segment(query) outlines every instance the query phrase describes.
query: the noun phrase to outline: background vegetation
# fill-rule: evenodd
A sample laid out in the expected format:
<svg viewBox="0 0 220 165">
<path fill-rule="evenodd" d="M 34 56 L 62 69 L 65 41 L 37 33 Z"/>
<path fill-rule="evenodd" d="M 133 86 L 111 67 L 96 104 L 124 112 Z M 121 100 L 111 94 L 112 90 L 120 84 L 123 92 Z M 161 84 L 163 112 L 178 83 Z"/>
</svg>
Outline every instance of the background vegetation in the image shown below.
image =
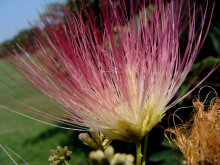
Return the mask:
<svg viewBox="0 0 220 165">
<path fill-rule="evenodd" d="M 40 164 L 44 165 L 48 164 L 48 157 L 50 153 L 50 150 L 56 148 L 57 145 L 65 146 L 66 144 L 73 152 L 72 159 L 72 163 L 76 165 L 82 162 L 88 162 L 88 153 L 90 149 L 83 145 L 78 139 L 78 132 L 69 131 L 45 125 L 27 118 L 5 110 L 0 110 L 0 145 L 1 143 L 19 164 L 24 164 L 21 160 L 17 159 L 13 152 L 21 156 L 25 160 L 31 164 L 36 165 Z M 201 50 L 197 60 L 190 73 L 177 96 L 194 86 L 204 77 L 208 74 L 212 67 L 217 62 L 220 51 L 220 21 L 218 17 L 218 10 L 219 4 L 216 4 L 213 16 L 211 27 L 204 45 Z M 183 101 L 178 105 L 169 110 L 166 116 L 160 124 L 151 131 L 150 135 L 148 152 L 150 164 L 165 164 L 169 165 L 176 164 L 175 157 L 163 135 L 163 130 L 168 127 L 169 123 L 173 123 L 168 118 L 168 116 L 181 106 L 192 106 L 192 99 L 198 94 L 198 90 L 200 87 L 191 94 Z M 14 92 L 10 86 L 22 90 L 21 86 L 26 86 L 19 74 L 10 68 L 6 63 L 5 57 L 7 57 L 7 52 L 5 52 L 5 47 L 16 48 L 16 43 L 23 45 L 24 49 L 30 53 L 37 51 L 37 48 L 33 42 L 33 32 L 37 29 L 31 28 L 32 29 L 25 30 L 21 32 L 11 40 L 0 44 L 0 68 L 0 76 L 2 80 L 0 85 L 0 89 L 6 91 Z M 214 87 L 217 92 L 219 92 L 220 86 L 220 69 L 217 69 L 201 86 L 207 85 Z M 123 143 L 116 141 L 112 143 L 115 146 L 116 152 L 134 153 L 135 149 L 135 144 Z M 0 150 L 0 164 L 6 165 L 13 164 L 12 162 L 3 150 Z M 183 120 L 187 120 L 191 113 L 192 109 L 188 108 L 187 110 L 182 111 L 178 114 Z M 54 3 L 56 4 L 49 4 L 54 10 L 52 11 L 59 13 L 62 9 L 62 5 Z M 86 2 L 95 7 L 95 14 L 99 13 L 97 1 L 88 1 Z M 0 93 L 0 103 L 9 102 L 8 98 L 3 96 L 6 94 Z M 5 69 L 12 75 L 16 77 L 16 81 L 11 81 L 5 73 Z M 50 12 L 47 9 L 41 16 L 47 19 L 50 18 Z M 31 93 L 26 93 L 26 97 L 24 99 L 29 98 L 29 101 L 36 99 Z M 74 11 L 72 1 L 68 0 L 65 4 Z M 24 97 L 23 96 L 22 92 L 20 92 L 20 98 Z M 2 82 L 8 83 L 8 85 L 2 84 Z M 199 3 L 204 3 L 200 1 Z M 78 0 L 77 3 L 79 5 Z"/>
</svg>

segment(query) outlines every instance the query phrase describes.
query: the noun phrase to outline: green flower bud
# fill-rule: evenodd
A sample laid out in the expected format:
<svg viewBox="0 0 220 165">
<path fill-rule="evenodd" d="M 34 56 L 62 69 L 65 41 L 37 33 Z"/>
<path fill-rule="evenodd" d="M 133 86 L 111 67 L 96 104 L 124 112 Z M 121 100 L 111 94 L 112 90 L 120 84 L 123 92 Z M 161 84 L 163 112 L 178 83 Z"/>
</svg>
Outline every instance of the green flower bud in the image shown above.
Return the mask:
<svg viewBox="0 0 220 165">
<path fill-rule="evenodd" d="M 87 133 L 80 133 L 79 136 L 79 140 L 80 140 L 86 145 L 92 148 L 97 149 L 102 149 L 102 150 L 106 148 L 111 142 L 113 140 L 106 139 L 102 133 L 96 133 L 94 132 L 89 134 L 91 134 L 91 136 Z"/>
<path fill-rule="evenodd" d="M 63 149 L 61 146 L 57 146 L 57 149 L 53 150 L 51 150 L 51 154 L 53 155 L 50 155 L 48 161 L 49 159 L 50 165 L 61 165 L 66 164 L 64 165 L 69 165 L 68 161 L 70 160 L 70 157 L 72 153 L 72 151 L 69 151 L 67 146 L 66 145 Z"/>
</svg>

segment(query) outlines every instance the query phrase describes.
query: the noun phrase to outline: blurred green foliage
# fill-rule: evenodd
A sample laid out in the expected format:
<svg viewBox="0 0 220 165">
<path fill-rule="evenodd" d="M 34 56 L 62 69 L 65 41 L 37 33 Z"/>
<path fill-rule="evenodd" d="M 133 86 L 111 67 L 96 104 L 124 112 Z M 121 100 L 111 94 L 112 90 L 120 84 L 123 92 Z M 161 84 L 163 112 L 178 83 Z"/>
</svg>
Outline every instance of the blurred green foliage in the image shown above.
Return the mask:
<svg viewBox="0 0 220 165">
<path fill-rule="evenodd" d="M 181 153 L 177 147 L 173 143 L 173 148 L 175 151 L 175 155 L 174 153 L 173 149 L 172 151 L 170 145 L 167 139 L 164 139 L 161 144 L 161 146 L 164 148 L 160 150 L 162 151 L 159 151 L 152 154 L 149 156 L 149 160 L 150 162 L 159 163 L 161 165 L 176 165 L 178 160 L 179 165 L 180 164 L 182 164 L 183 158 L 182 154 Z"/>
<path fill-rule="evenodd" d="M 39 161 L 43 165 L 49 164 L 48 157 L 50 154 L 50 150 L 54 148 L 58 145 L 63 146 L 68 146 L 73 152 L 71 159 L 76 165 L 82 162 L 88 162 L 88 148 L 83 145 L 78 139 L 78 132 L 63 129 L 49 126 L 35 121 L 6 110 L 2 107 L 0 110 L 0 144 L 4 146 L 5 148 L 9 148 L 23 159 L 32 165 L 39 165 Z M 31 88 L 29 84 L 25 82 L 21 75 L 14 70 L 8 65 L 6 60 L 0 59 L 0 75 L 1 79 L 0 88 L 1 89 L 0 96 L 0 105 L 6 105 L 12 103 L 16 101 L 6 95 L 1 91 L 7 91 L 7 93 L 14 96 L 27 103 L 37 99 L 39 95 L 35 89 Z M 0 149 L 0 165 L 9 165 L 13 163 L 3 150 Z M 16 157 L 13 153 L 9 151 L 10 154 L 15 160 L 19 165 L 22 165 L 23 163 L 20 159 Z M 48 100 L 44 97 L 40 100 L 44 102 L 44 104 L 48 104 Z M 7 76 L 5 70 L 9 74 L 14 77 L 14 81 Z M 12 108 L 15 110 L 19 110 L 19 106 L 17 109 L 13 104 L 8 108 Z M 26 89 L 28 88 L 30 92 L 27 93 Z M 14 90 L 17 88 L 18 91 Z"/>
<path fill-rule="evenodd" d="M 212 43 L 215 50 L 218 55 L 220 54 L 220 21 L 216 22 L 211 28 L 209 34 L 210 39 L 211 38 Z"/>
</svg>

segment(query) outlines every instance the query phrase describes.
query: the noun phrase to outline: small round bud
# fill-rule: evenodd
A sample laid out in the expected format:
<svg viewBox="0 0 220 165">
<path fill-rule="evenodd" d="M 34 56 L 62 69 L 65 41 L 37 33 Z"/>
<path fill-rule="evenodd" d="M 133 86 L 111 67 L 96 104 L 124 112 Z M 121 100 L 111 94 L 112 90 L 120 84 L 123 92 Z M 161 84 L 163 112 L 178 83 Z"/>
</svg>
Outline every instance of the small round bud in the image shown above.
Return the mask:
<svg viewBox="0 0 220 165">
<path fill-rule="evenodd" d="M 105 157 L 104 153 L 100 150 L 96 150 L 98 151 L 93 151 L 89 153 L 89 155 L 90 159 L 98 162 L 102 162 L 100 161 L 105 158 Z"/>
<path fill-rule="evenodd" d="M 112 146 L 108 146 L 105 150 L 104 152 L 107 159 L 110 160 L 113 158 L 114 154 L 114 148 Z"/>
<path fill-rule="evenodd" d="M 123 164 L 124 163 L 126 159 L 126 155 L 124 154 L 116 153 L 113 158 L 111 162 L 111 163 L 115 165 L 119 164 Z"/>
<path fill-rule="evenodd" d="M 96 151 L 96 155 L 99 160 L 100 160 L 104 159 L 105 155 L 104 154 L 101 150 L 97 150 L 99 151 Z"/>
<path fill-rule="evenodd" d="M 80 141 L 85 142 L 83 141 L 88 141 L 90 138 L 89 134 L 87 133 L 80 133 L 78 137 Z"/>
<path fill-rule="evenodd" d="M 127 165 L 135 165 L 133 164 L 134 160 L 134 156 L 130 154 L 126 155 L 126 160 L 124 164 Z"/>
</svg>

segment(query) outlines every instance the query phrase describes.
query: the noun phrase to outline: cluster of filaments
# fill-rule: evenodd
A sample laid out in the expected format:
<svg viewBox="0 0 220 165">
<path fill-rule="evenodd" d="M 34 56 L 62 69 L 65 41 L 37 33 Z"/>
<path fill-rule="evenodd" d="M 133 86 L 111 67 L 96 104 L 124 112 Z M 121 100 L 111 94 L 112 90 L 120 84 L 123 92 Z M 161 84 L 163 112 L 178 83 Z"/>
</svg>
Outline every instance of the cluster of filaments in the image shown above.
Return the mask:
<svg viewBox="0 0 220 165">
<path fill-rule="evenodd" d="M 55 25 L 51 25 L 48 21 L 43 19 L 45 29 L 36 31 L 36 41 L 41 51 L 32 56 L 26 52 L 22 55 L 15 51 L 16 57 L 13 58 L 15 64 L 31 82 L 35 86 L 44 94 L 52 100 L 53 100 L 58 108 L 47 110 L 31 108 L 25 108 L 29 111 L 37 114 L 63 123 L 72 125 L 78 130 L 88 130 L 94 132 L 103 132 L 108 138 L 132 141 L 136 139 L 140 139 L 152 129 L 162 118 L 166 110 L 178 102 L 178 100 L 169 106 L 167 106 L 176 93 L 183 82 L 193 63 L 198 53 L 201 39 L 204 21 L 206 14 L 202 14 L 202 23 L 195 37 L 195 8 L 190 6 L 188 1 L 183 5 L 183 0 L 167 3 L 160 0 L 146 8 L 139 0 L 136 5 L 130 4 L 130 8 L 128 12 L 124 1 L 120 4 L 110 2 L 109 4 L 104 2 L 100 4 L 101 15 L 99 19 L 85 9 L 84 15 L 76 11 L 75 15 L 71 12 L 65 9 L 63 13 L 65 21 L 61 18 L 52 19 Z M 187 28 L 189 34 L 184 52 L 179 46 L 181 33 Z M 146 15 L 147 11 L 151 12 L 150 17 Z"/>
</svg>

